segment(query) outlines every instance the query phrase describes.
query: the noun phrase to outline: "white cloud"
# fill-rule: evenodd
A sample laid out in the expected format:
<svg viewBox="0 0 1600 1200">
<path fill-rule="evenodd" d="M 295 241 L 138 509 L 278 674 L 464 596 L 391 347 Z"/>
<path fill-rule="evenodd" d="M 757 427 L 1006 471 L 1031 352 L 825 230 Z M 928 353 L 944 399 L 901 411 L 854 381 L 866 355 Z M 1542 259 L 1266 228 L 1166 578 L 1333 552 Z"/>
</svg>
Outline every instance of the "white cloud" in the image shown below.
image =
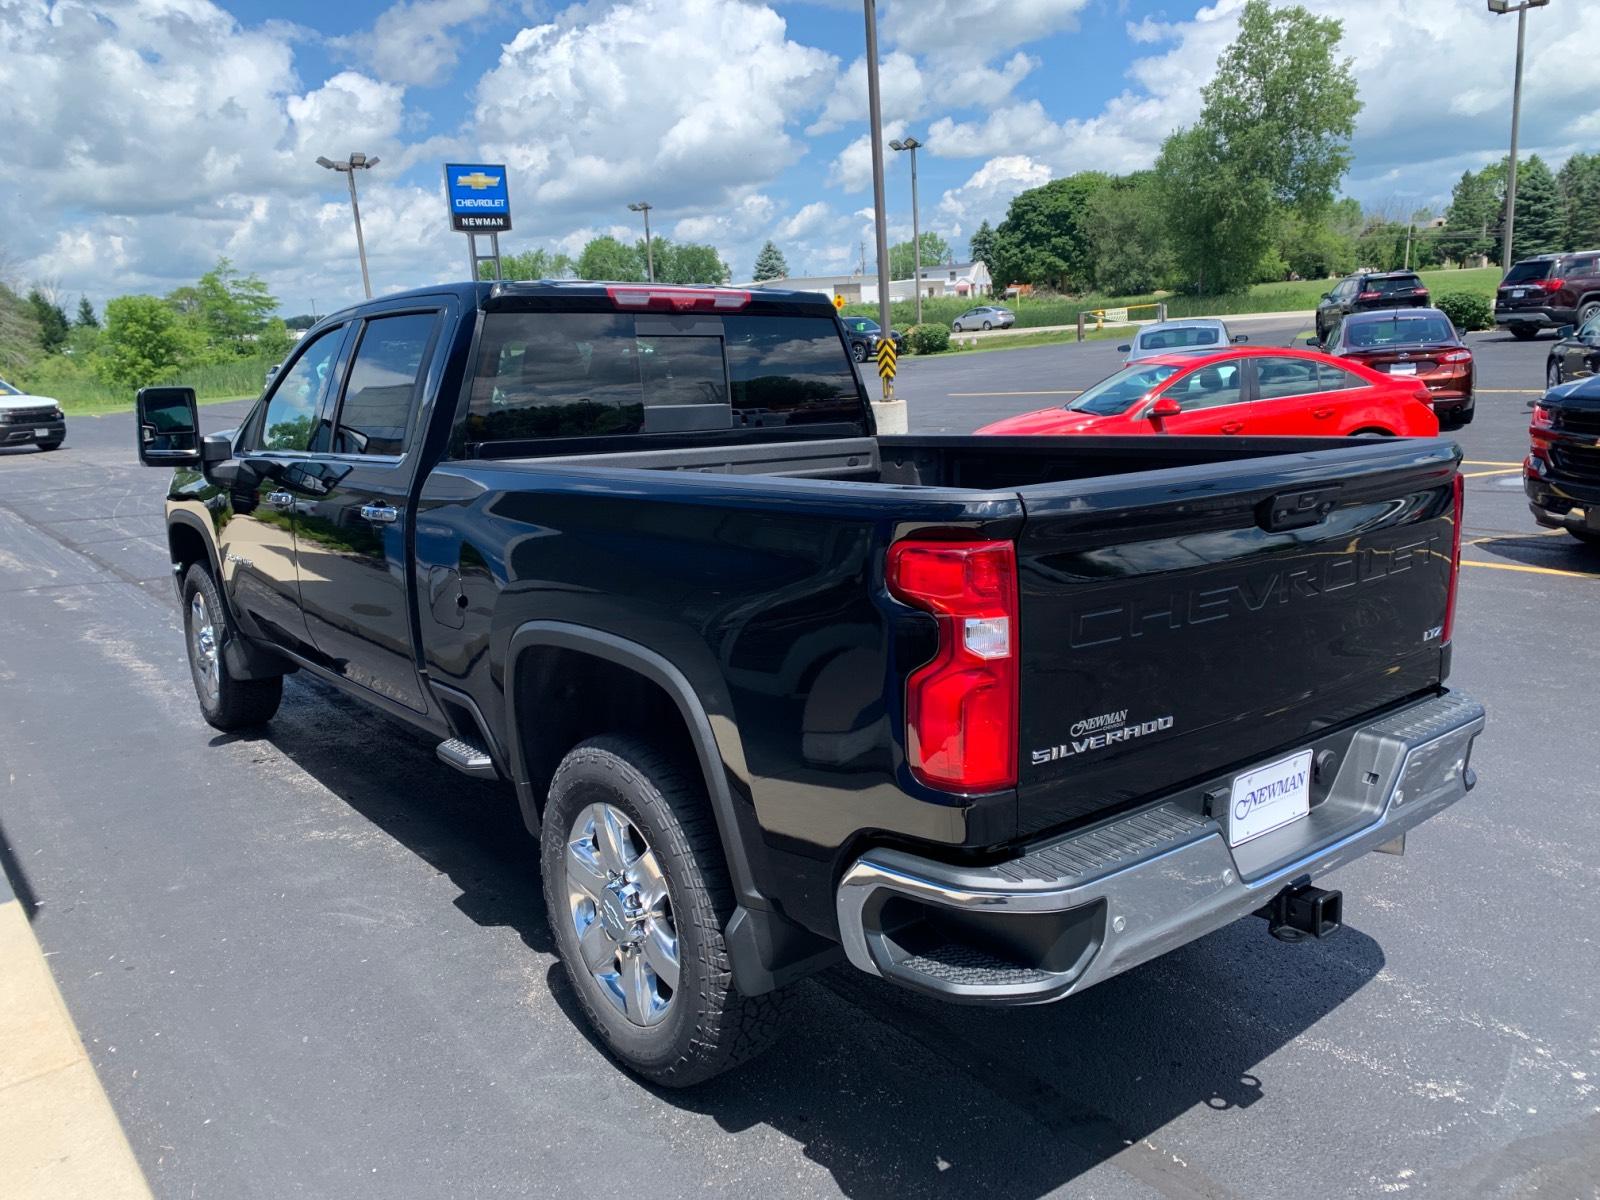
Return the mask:
<svg viewBox="0 0 1600 1200">
<path fill-rule="evenodd" d="M 814 233 L 832 223 L 837 219 L 830 206 L 825 201 L 816 201 L 806 205 L 779 224 L 776 231 L 778 236 L 787 239 L 798 239 Z"/>
<path fill-rule="evenodd" d="M 1077 14 L 1087 6 L 1090 0 L 896 0 L 880 18 L 880 36 L 890 39 L 895 46 L 914 52 L 956 48 L 969 54 L 975 51 L 982 55 L 1028 43 L 1076 26 Z"/>
<path fill-rule="evenodd" d="M 961 186 L 944 192 L 937 211 L 949 226 L 952 238 L 967 236 L 985 219 L 995 224 L 1003 217 L 1010 199 L 1020 192 L 1046 183 L 1054 176 L 1050 168 L 1024 155 L 1008 155 L 994 158 L 984 164 Z"/>
<path fill-rule="evenodd" d="M 827 180 L 828 185 L 839 187 L 848 192 L 856 192 L 872 187 L 872 150 L 870 133 L 864 133 L 846 146 L 830 164 Z M 902 137 L 906 131 L 906 124 L 903 120 L 885 123 L 883 130 L 884 154 L 886 158 L 886 174 L 892 169 L 895 152 L 889 149 L 888 143 Z"/>
<path fill-rule="evenodd" d="M 380 15 L 369 30 L 332 41 L 333 46 L 382 78 L 405 84 L 430 85 L 440 83 L 456 65 L 460 50 L 459 39 L 452 32 L 460 25 L 490 13 L 492 0 L 401 0 Z"/>
</svg>

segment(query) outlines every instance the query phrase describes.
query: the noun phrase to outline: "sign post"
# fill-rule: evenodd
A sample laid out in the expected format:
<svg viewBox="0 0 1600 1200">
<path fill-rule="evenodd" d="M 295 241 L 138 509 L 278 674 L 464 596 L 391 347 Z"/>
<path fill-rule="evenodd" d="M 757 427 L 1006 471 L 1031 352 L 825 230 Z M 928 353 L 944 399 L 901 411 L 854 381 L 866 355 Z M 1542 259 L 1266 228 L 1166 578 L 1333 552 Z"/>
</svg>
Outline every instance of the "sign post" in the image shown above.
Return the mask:
<svg viewBox="0 0 1600 1200">
<path fill-rule="evenodd" d="M 444 164 L 447 201 L 452 229 L 468 234 L 469 279 L 476 281 L 481 262 L 492 262 L 495 280 L 502 278 L 498 233 L 512 228 L 506 167 L 502 164 Z M 490 254 L 480 255 L 477 249 L 477 236 L 487 234 L 490 244 Z"/>
</svg>

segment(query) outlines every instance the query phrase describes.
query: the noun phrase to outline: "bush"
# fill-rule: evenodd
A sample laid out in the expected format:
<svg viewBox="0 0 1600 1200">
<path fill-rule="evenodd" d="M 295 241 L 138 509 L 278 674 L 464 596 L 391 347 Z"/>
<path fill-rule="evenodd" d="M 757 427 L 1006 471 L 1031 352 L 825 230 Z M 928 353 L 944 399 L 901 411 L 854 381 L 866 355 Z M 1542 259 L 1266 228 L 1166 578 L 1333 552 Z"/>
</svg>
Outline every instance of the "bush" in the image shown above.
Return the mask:
<svg viewBox="0 0 1600 1200">
<path fill-rule="evenodd" d="M 945 325 L 937 324 L 914 325 L 907 331 L 906 342 L 913 352 L 918 355 L 939 353 L 948 350 L 950 345 L 950 331 Z"/>
<path fill-rule="evenodd" d="M 1472 330 L 1480 330 L 1493 328 L 1493 314 L 1490 300 L 1484 296 L 1461 292 L 1452 292 L 1436 297 L 1435 306 L 1447 315 L 1457 330 L 1462 333 Z"/>
</svg>

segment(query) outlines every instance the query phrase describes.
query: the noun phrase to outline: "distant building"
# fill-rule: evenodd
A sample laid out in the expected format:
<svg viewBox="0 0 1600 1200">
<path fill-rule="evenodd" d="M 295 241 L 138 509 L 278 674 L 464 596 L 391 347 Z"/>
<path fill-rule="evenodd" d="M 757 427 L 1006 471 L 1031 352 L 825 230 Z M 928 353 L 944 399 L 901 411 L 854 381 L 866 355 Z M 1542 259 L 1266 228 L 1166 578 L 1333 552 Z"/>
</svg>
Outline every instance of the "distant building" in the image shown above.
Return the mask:
<svg viewBox="0 0 1600 1200">
<path fill-rule="evenodd" d="M 823 293 L 827 297 L 842 296 L 847 304 L 873 304 L 878 302 L 878 287 L 876 275 L 842 274 L 793 277 L 735 284 L 738 288 L 755 289 L 769 288 Z M 920 277 L 922 294 L 926 297 L 957 296 L 965 298 L 989 295 L 991 288 L 990 274 L 982 262 L 923 266 Z M 896 302 L 913 300 L 918 289 L 914 281 L 909 278 L 890 281 L 890 300 Z"/>
<path fill-rule="evenodd" d="M 988 297 L 992 290 L 992 280 L 986 265 L 980 261 L 974 262 L 933 265 L 926 265 L 922 268 L 920 276 L 922 294 L 926 297 L 954 296 L 964 298 Z"/>
</svg>

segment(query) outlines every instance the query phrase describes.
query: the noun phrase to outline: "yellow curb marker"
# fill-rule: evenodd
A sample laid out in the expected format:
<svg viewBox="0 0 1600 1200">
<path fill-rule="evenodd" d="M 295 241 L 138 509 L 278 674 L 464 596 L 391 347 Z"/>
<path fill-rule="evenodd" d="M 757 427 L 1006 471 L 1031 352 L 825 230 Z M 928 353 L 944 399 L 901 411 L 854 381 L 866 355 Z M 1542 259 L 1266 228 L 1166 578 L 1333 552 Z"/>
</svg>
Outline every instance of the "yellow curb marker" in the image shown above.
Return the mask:
<svg viewBox="0 0 1600 1200">
<path fill-rule="evenodd" d="M 71 1020 L 20 903 L 13 899 L 0 904 L 0 1182 L 6 1200 L 151 1200 L 149 1188 Z"/>
<path fill-rule="evenodd" d="M 1522 468 L 1518 466 L 1462 473 L 1462 477 L 1468 479 L 1489 476 L 1496 476 L 1520 472 Z"/>
<path fill-rule="evenodd" d="M 1462 558 L 1462 566 L 1480 567 L 1499 570 L 1592 580 L 1600 580 L 1600 573 L 1502 563 L 1495 563 L 1475 561 Z"/>
</svg>

